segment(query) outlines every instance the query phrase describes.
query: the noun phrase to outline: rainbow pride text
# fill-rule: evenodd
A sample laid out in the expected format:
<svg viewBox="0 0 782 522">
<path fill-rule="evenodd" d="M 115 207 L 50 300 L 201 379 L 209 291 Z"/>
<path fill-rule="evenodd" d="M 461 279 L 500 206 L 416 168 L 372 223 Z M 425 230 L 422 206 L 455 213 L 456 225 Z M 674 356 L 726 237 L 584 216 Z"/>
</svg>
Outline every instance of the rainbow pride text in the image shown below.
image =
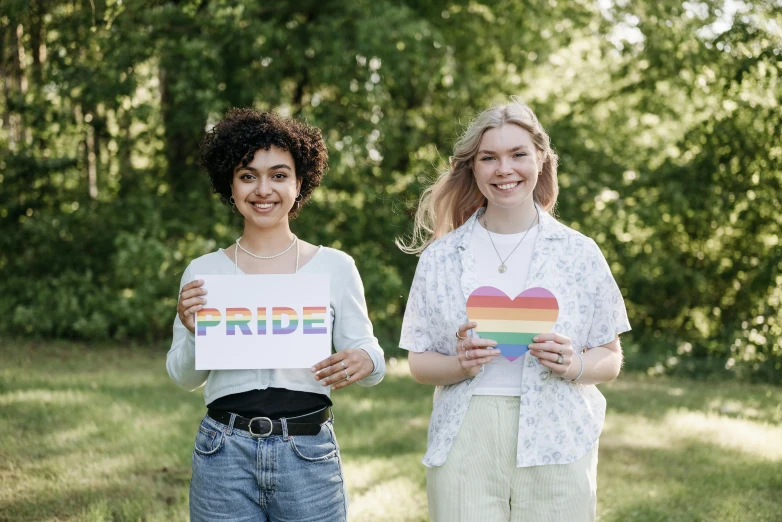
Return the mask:
<svg viewBox="0 0 782 522">
<path fill-rule="evenodd" d="M 228 308 L 222 311 L 216 308 L 203 308 L 197 312 L 197 336 L 206 336 L 209 329 L 217 327 L 224 322 L 226 335 L 237 335 L 237 330 L 243 335 L 253 335 L 253 329 L 256 335 L 266 335 L 268 329 L 271 335 L 282 335 L 294 333 L 302 322 L 302 333 L 307 335 L 316 334 L 327 334 L 327 328 L 325 323 L 326 307 L 303 307 L 300 315 L 294 308 L 286 307 L 271 307 L 271 314 L 267 316 L 268 307 L 257 307 L 255 314 L 248 308 Z"/>
</svg>

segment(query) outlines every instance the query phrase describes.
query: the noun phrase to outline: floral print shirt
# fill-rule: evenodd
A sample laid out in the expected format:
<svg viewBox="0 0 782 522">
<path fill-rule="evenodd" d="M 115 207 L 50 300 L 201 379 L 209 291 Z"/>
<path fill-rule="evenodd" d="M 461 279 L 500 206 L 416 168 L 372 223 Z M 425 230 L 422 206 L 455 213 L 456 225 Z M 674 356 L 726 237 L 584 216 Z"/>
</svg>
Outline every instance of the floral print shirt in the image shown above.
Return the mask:
<svg viewBox="0 0 782 522">
<path fill-rule="evenodd" d="M 540 208 L 539 231 L 525 288 L 542 287 L 552 292 L 559 302 L 559 314 L 553 331 L 569 337 L 575 350 L 584 350 L 609 343 L 622 333 L 631 330 L 621 293 L 599 248 L 593 240 L 563 225 Z M 516 465 L 520 467 L 572 463 L 584 456 L 597 441 L 604 423 L 606 401 L 596 386 L 573 383 L 556 376 L 528 352 L 524 354 Z M 456 355 L 456 331 L 458 326 L 467 322 L 466 300 L 478 285 L 474 256 L 470 247 L 472 229 L 485 209 L 479 209 L 464 225 L 433 242 L 421 255 L 410 292 L 402 326 L 400 347 L 415 352 L 434 351 L 446 355 Z M 483 375 L 483 367 L 477 376 L 452 385 L 436 387 L 428 434 L 428 445 L 422 463 L 428 467 L 443 465 L 458 433 L 468 408 L 473 391 Z"/>
</svg>

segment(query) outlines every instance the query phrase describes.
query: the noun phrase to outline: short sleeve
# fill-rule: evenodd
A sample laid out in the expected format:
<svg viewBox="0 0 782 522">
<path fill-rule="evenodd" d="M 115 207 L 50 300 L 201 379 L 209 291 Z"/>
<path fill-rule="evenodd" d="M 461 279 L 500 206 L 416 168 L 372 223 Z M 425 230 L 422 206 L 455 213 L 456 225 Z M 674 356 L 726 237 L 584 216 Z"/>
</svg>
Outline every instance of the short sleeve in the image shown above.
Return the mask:
<svg viewBox="0 0 782 522">
<path fill-rule="evenodd" d="M 429 325 L 427 309 L 427 277 L 434 277 L 433 256 L 426 249 L 420 258 L 410 290 L 403 320 L 399 348 L 415 352 L 433 351 L 434 347 L 429 331 Z"/>
<path fill-rule="evenodd" d="M 592 317 L 586 344 L 586 348 L 592 348 L 606 344 L 612 341 L 620 334 L 631 330 L 623 297 L 608 264 L 596 243 L 590 239 L 590 251 L 588 257 L 590 277 L 594 283 L 594 291 L 590 297 L 592 301 Z"/>
</svg>

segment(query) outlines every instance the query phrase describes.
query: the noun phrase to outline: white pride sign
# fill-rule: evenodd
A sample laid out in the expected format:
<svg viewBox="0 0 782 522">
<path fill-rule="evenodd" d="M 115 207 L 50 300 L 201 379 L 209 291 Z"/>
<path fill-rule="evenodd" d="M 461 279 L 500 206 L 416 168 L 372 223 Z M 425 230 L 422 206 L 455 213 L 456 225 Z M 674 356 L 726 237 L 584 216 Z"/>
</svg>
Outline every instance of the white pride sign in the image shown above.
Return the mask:
<svg viewBox="0 0 782 522">
<path fill-rule="evenodd" d="M 308 368 L 331 355 L 330 279 L 328 275 L 275 275 L 202 275 L 195 278 L 204 280 L 207 303 L 196 315 L 195 342 L 195 369 L 203 370 Z"/>
</svg>

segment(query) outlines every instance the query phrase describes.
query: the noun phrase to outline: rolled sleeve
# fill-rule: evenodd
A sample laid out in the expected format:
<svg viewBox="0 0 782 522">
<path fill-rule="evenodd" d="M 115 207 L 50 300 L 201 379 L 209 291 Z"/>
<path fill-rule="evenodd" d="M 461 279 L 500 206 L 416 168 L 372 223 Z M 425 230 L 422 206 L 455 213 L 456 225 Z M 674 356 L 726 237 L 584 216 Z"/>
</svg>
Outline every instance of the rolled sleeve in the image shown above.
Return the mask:
<svg viewBox="0 0 782 522">
<path fill-rule="evenodd" d="M 592 317 L 586 344 L 586 348 L 592 348 L 606 344 L 612 341 L 620 334 L 631 330 L 623 297 L 606 260 L 596 243 L 591 241 L 592 250 L 589 261 L 595 286 L 592 307 Z"/>
</svg>

